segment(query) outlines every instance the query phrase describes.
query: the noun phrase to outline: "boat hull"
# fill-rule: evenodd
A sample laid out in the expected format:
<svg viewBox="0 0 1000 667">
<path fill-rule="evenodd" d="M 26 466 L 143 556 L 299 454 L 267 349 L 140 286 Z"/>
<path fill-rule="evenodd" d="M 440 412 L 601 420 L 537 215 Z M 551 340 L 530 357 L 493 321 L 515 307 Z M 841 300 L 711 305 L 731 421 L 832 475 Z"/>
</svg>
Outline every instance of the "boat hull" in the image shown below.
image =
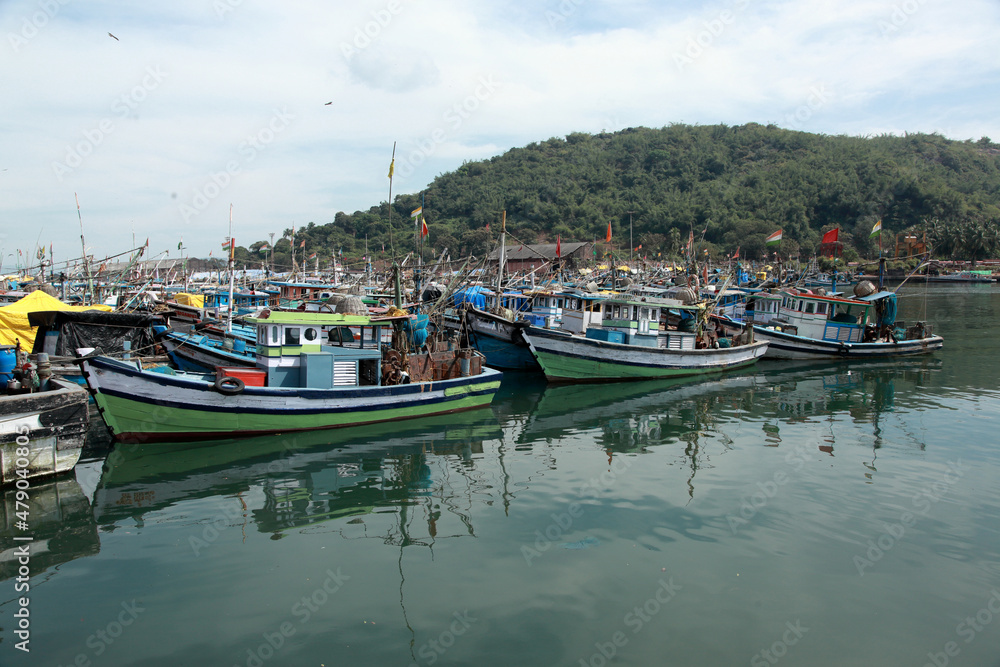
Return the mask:
<svg viewBox="0 0 1000 667">
<path fill-rule="evenodd" d="M 144 442 L 209 439 L 344 427 L 468 410 L 489 404 L 500 385 L 501 373 L 486 368 L 476 376 L 389 386 L 364 386 L 324 389 L 245 387 L 241 393 L 230 395 L 219 393 L 211 383 L 139 370 L 131 365 L 100 357 L 82 362 L 85 377 L 104 420 L 115 439 L 124 442 Z"/>
<path fill-rule="evenodd" d="M 849 359 L 879 359 L 905 357 L 929 354 L 943 347 L 943 338 L 935 335 L 920 339 L 891 342 L 876 342 L 858 343 L 826 341 L 804 337 L 764 327 L 758 327 L 754 329 L 755 339 L 768 342 L 768 347 L 764 358 L 771 359 L 798 360 Z M 742 330 L 743 324 L 718 319 L 723 322 L 727 333 Z"/>
<path fill-rule="evenodd" d="M 549 382 L 593 382 L 668 378 L 715 373 L 751 365 L 764 355 L 768 343 L 758 342 L 730 348 L 686 350 L 646 347 L 607 342 L 530 326 L 523 334 Z"/>
<path fill-rule="evenodd" d="M 11 484 L 21 478 L 38 478 L 71 471 L 77 463 L 86 440 L 89 423 L 88 394 L 82 387 L 54 376 L 49 382 L 54 388 L 48 391 L 0 397 L 0 484 Z M 24 446 L 28 453 L 24 457 Z"/>
<path fill-rule="evenodd" d="M 512 322 L 502 317 L 473 308 L 467 308 L 465 314 L 468 323 L 469 345 L 484 355 L 489 367 L 505 371 L 540 372 L 541 368 L 520 332 L 529 324 L 525 322 Z M 456 319 L 444 322 L 447 327 L 462 330 L 461 321 Z"/>
</svg>

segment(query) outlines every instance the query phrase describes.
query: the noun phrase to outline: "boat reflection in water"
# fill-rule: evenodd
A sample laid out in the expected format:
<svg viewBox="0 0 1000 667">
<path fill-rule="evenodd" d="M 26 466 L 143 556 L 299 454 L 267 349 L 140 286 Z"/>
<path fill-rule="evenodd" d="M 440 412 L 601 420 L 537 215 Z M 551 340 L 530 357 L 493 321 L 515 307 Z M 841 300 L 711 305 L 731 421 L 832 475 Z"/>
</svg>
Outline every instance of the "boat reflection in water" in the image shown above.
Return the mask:
<svg viewBox="0 0 1000 667">
<path fill-rule="evenodd" d="M 78 482 L 70 476 L 44 481 L 33 481 L 26 502 L 17 505 L 16 496 L 17 490 L 13 486 L 3 489 L 0 510 L 0 531 L 5 547 L 0 553 L 0 581 L 17 577 L 19 563 L 15 549 L 24 544 L 29 545 L 31 577 L 35 577 L 49 569 L 78 558 L 100 553 L 100 542 L 90 503 Z M 18 528 L 18 512 L 22 517 L 29 517 L 30 532 L 26 533 Z M 33 537 L 30 542 L 15 542 L 13 538 L 26 535 Z"/>
<path fill-rule="evenodd" d="M 252 520 L 260 531 L 278 539 L 283 531 L 343 518 L 360 517 L 383 508 L 416 505 L 433 490 L 427 460 L 433 456 L 441 457 L 460 471 L 471 466 L 472 457 L 483 452 L 483 441 L 502 435 L 493 414 L 488 408 L 458 414 L 387 423 L 336 431 L 318 431 L 205 443 L 119 444 L 109 456 L 94 498 L 95 514 L 104 531 L 127 519 L 141 521 L 144 515 L 187 500 L 222 496 L 232 501 L 232 519 Z M 428 534 L 433 538 L 435 517 L 428 511 Z M 437 503 L 447 510 L 449 502 Z"/>
</svg>

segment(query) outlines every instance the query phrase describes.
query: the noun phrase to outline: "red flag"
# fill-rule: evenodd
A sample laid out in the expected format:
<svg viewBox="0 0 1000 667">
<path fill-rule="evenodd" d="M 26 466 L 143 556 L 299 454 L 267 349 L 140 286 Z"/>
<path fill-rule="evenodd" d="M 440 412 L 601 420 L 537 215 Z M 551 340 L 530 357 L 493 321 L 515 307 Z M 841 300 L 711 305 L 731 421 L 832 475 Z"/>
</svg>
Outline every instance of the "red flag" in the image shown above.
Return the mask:
<svg viewBox="0 0 1000 667">
<path fill-rule="evenodd" d="M 822 243 L 832 243 L 837 242 L 838 238 L 839 228 L 835 228 L 825 233 L 822 238 Z"/>
<path fill-rule="evenodd" d="M 557 257 L 557 258 L 561 257 L 561 240 L 560 236 L 557 235 L 556 253 Z"/>
<path fill-rule="evenodd" d="M 740 247 L 738 246 L 735 252 L 732 256 L 733 259 L 739 259 Z"/>
<path fill-rule="evenodd" d="M 305 246 L 305 240 L 302 240 L 301 244 L 300 242 L 300 248 L 304 248 Z"/>
<path fill-rule="evenodd" d="M 421 236 L 427 236 L 429 232 L 427 224 L 425 219 L 421 218 L 422 226 L 421 232 Z"/>
<path fill-rule="evenodd" d="M 489 231 L 490 227 L 490 223 L 488 222 L 487 221 L 486 227 L 486 231 Z"/>
<path fill-rule="evenodd" d="M 605 242 L 610 242 L 612 238 L 612 228 L 611 221 L 609 221 L 606 236 Z"/>
<path fill-rule="evenodd" d="M 635 251 L 641 250 L 642 248 L 642 244 L 639 245 L 639 246 L 635 248 Z"/>
</svg>

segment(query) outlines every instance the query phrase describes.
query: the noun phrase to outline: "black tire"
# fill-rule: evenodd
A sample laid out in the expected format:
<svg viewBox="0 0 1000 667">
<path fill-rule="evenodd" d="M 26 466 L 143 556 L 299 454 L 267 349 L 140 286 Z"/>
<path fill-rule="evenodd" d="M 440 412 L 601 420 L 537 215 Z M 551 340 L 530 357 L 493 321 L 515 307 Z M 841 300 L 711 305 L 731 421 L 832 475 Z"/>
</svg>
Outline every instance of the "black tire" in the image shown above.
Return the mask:
<svg viewBox="0 0 1000 667">
<path fill-rule="evenodd" d="M 225 395 L 233 395 L 241 393 L 245 389 L 245 384 L 240 378 L 228 376 L 224 376 L 216 379 L 214 386 L 215 390 Z"/>
<path fill-rule="evenodd" d="M 842 343 L 841 343 L 838 349 L 838 354 L 843 357 L 849 356 L 848 355 L 849 351 L 846 345 Z"/>
</svg>

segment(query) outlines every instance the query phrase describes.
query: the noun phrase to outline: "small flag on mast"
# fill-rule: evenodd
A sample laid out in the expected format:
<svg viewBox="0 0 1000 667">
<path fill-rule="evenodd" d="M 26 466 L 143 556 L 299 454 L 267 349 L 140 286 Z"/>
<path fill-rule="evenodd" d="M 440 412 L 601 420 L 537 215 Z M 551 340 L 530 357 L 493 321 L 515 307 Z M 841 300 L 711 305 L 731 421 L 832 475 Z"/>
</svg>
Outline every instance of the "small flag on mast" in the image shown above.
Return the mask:
<svg viewBox="0 0 1000 667">
<path fill-rule="evenodd" d="M 561 258 L 561 236 L 557 234 L 556 253 L 557 258 Z"/>
<path fill-rule="evenodd" d="M 605 242 L 610 242 L 612 238 L 612 225 L 610 220 L 608 223 L 608 227 L 607 229 Z"/>
<path fill-rule="evenodd" d="M 837 242 L 839 233 L 839 227 L 829 231 L 824 234 L 821 242 L 824 244 L 829 243 L 833 243 Z"/>
<path fill-rule="evenodd" d="M 780 229 L 768 236 L 765 240 L 766 245 L 770 246 L 779 244 L 782 239 L 782 230 Z"/>
<path fill-rule="evenodd" d="M 390 180 L 393 178 L 394 170 L 394 157 L 391 161 L 390 166 L 388 172 L 388 177 Z"/>
<path fill-rule="evenodd" d="M 418 206 L 417 208 L 412 211 L 411 212 L 411 217 L 416 219 L 422 215 L 422 206 Z"/>
<path fill-rule="evenodd" d="M 878 220 L 874 225 L 870 234 L 870 238 L 880 235 L 882 228 L 882 220 Z"/>
<path fill-rule="evenodd" d="M 428 227 L 425 219 L 422 219 L 421 237 L 426 237 L 429 233 Z"/>
</svg>

